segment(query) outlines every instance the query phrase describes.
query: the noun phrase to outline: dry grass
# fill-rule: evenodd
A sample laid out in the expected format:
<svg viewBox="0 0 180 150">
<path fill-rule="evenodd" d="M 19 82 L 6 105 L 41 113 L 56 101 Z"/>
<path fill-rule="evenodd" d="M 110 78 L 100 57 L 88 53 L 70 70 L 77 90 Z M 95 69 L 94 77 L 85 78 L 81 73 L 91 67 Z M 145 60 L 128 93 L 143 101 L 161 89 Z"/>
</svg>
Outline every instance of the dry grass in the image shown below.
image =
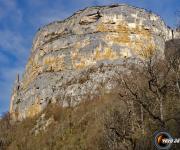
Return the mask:
<svg viewBox="0 0 180 150">
<path fill-rule="evenodd" d="M 127 135 L 131 137 L 136 143 L 136 148 L 142 148 L 142 144 L 145 146 L 150 146 L 145 149 L 152 148 L 151 140 L 148 138 L 152 138 L 153 133 L 157 128 L 156 123 L 152 120 L 148 118 L 145 121 L 147 125 L 146 134 L 143 136 L 141 128 L 137 128 L 135 133 L 130 132 L 132 128 L 131 123 L 132 117 L 128 116 L 126 105 L 123 101 L 119 100 L 118 95 L 105 95 L 100 99 L 92 101 L 88 101 L 84 103 L 79 106 L 72 108 L 63 108 L 57 105 L 49 105 L 46 110 L 41 113 L 45 113 L 47 119 L 53 116 L 55 121 L 54 123 L 49 126 L 46 132 L 41 132 L 36 136 L 30 132 L 36 123 L 38 117 L 31 119 L 27 119 L 14 125 L 10 125 L 10 120 L 7 114 L 0 123 L 0 146 L 1 150 L 40 150 L 38 149 L 57 150 L 59 149 L 64 150 L 100 150 L 113 149 L 113 145 L 118 142 L 118 147 L 115 149 L 132 149 L 132 144 L 128 139 L 124 139 L 120 137 L 116 137 L 112 136 L 112 131 L 108 129 L 113 127 L 117 128 L 119 133 L 126 131 Z M 145 145 L 143 143 L 149 143 L 149 145 Z M 125 144 L 123 140 L 126 140 Z"/>
</svg>

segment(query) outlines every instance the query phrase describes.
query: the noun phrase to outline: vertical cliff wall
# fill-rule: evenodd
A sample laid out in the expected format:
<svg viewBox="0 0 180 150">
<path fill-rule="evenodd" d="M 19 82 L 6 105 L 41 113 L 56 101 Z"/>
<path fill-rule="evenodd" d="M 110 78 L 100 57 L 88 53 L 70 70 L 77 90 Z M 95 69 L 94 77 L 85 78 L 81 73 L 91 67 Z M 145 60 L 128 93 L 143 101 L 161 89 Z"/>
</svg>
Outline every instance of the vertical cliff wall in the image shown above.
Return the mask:
<svg viewBox="0 0 180 150">
<path fill-rule="evenodd" d="M 76 105 L 80 102 L 87 99 L 92 99 L 102 94 L 102 88 L 106 92 L 112 91 L 116 87 L 116 83 L 113 79 L 113 76 L 117 76 L 117 72 L 124 72 L 125 68 L 121 66 L 124 60 L 136 58 L 145 59 L 156 53 L 163 57 L 164 53 L 165 41 L 169 40 L 173 38 L 173 33 L 171 29 L 167 27 L 160 17 L 146 10 L 126 5 L 110 5 L 112 6 L 95 7 L 91 7 L 77 12 L 73 15 L 63 21 L 57 21 L 45 26 L 38 31 L 33 42 L 32 51 L 26 66 L 25 72 L 22 78 L 22 81 L 18 81 L 15 85 L 12 96 L 10 113 L 12 114 L 13 118 L 20 120 L 27 117 L 32 117 L 38 113 L 46 107 L 48 103 L 57 102 L 64 106 L 72 105 Z"/>
</svg>

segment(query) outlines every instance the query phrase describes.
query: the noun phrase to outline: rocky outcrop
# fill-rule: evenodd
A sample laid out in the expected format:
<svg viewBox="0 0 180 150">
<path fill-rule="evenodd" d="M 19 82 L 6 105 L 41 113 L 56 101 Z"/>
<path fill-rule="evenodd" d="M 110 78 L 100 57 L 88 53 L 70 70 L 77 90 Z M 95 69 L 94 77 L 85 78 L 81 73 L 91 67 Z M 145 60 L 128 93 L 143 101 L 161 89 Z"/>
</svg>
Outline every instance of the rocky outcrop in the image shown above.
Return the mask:
<svg viewBox="0 0 180 150">
<path fill-rule="evenodd" d="M 165 41 L 172 39 L 174 37 L 173 30 L 167 27 L 160 17 L 146 10 L 126 5 L 110 5 L 112 6 L 92 7 L 76 12 L 75 14 L 63 21 L 57 21 L 45 26 L 39 30 L 33 42 L 31 54 L 21 81 L 17 80 L 12 95 L 10 112 L 15 120 L 21 120 L 27 117 L 32 117 L 43 110 L 49 103 L 59 103 L 63 106 L 76 105 L 85 100 L 90 100 L 99 96 L 103 93 L 113 91 L 116 87 L 117 83 L 114 78 L 120 73 L 123 73 L 125 69 L 122 62 L 132 60 L 135 58 L 145 59 L 152 55 L 157 54 L 163 56 L 165 44 Z M 179 36 L 177 32 L 175 36 Z"/>
<path fill-rule="evenodd" d="M 48 119 L 45 118 L 45 114 L 42 114 L 37 120 L 35 125 L 31 131 L 30 133 L 35 135 L 35 136 L 39 134 L 41 132 L 45 132 L 49 126 L 55 122 L 54 118 L 52 117 L 51 117 Z"/>
</svg>

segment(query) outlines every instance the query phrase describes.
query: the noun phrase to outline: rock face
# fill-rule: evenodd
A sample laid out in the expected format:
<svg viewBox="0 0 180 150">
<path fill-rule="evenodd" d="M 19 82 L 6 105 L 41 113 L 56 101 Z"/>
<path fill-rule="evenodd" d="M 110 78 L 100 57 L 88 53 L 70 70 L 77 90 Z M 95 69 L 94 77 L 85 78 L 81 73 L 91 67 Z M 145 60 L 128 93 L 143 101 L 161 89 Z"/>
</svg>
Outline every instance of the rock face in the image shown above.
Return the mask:
<svg viewBox="0 0 180 150">
<path fill-rule="evenodd" d="M 165 41 L 172 39 L 175 36 L 179 36 L 179 34 L 174 35 L 172 30 L 166 26 L 159 16 L 145 10 L 126 5 L 110 5 L 112 6 L 92 7 L 76 12 L 75 14 L 63 21 L 57 21 L 45 26 L 39 30 L 33 42 L 31 54 L 21 81 L 17 78 L 14 88 L 11 100 L 10 112 L 15 120 L 21 120 L 27 117 L 32 117 L 43 110 L 49 103 L 59 103 L 63 106 L 77 105 L 84 100 L 91 100 L 105 92 L 109 92 L 116 88 L 117 83 L 114 78 L 120 73 L 124 72 L 126 70 L 122 65 L 124 61 L 136 58 L 145 59 L 156 53 L 163 56 Z"/>
</svg>

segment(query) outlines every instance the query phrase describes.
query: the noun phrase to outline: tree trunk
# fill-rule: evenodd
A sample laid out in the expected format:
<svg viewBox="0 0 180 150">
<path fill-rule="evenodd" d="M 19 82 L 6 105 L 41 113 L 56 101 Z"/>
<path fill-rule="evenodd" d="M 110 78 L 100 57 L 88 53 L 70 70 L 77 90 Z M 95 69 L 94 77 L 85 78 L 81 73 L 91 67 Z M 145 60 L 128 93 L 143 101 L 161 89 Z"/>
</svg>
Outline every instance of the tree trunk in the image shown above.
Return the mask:
<svg viewBox="0 0 180 150">
<path fill-rule="evenodd" d="M 160 117 L 162 121 L 164 120 L 163 111 L 163 102 L 161 97 L 160 100 Z"/>
<path fill-rule="evenodd" d="M 178 74 L 176 76 L 176 85 L 179 93 L 180 95 L 180 87 L 179 83 Z"/>
<path fill-rule="evenodd" d="M 141 122 L 142 130 L 142 134 L 144 134 L 144 119 L 143 110 L 143 106 L 141 104 Z"/>
</svg>

